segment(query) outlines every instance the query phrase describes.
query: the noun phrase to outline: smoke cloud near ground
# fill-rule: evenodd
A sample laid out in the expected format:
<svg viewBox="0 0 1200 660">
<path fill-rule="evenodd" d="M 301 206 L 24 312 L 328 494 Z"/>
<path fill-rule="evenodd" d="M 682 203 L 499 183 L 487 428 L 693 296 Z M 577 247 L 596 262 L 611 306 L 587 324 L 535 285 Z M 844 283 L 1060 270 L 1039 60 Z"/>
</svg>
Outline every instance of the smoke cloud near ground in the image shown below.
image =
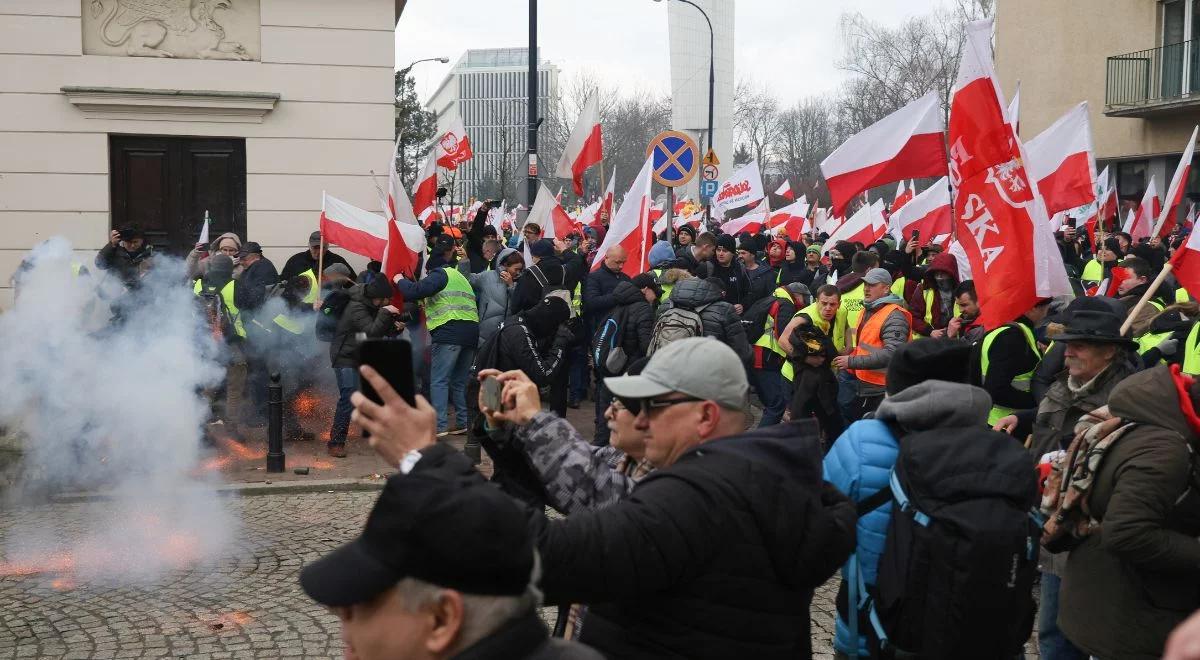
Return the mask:
<svg viewBox="0 0 1200 660">
<path fill-rule="evenodd" d="M 67 240 L 55 238 L 34 249 L 21 276 L 14 306 L 0 317 L 0 425 L 23 437 L 24 459 L 5 506 L 29 506 L 48 494 L 85 490 L 109 492 L 112 498 L 92 508 L 100 514 L 64 529 L 13 529 L 0 542 L 3 566 L 70 572 L 79 580 L 125 583 L 151 581 L 165 571 L 217 559 L 235 536 L 235 520 L 216 493 L 214 479 L 196 470 L 209 406 L 201 391 L 221 379 L 217 347 L 201 328 L 200 312 L 180 261 L 158 255 L 139 290 L 127 294 L 113 276 L 91 266 L 91 277 L 72 274 L 73 251 Z"/>
</svg>

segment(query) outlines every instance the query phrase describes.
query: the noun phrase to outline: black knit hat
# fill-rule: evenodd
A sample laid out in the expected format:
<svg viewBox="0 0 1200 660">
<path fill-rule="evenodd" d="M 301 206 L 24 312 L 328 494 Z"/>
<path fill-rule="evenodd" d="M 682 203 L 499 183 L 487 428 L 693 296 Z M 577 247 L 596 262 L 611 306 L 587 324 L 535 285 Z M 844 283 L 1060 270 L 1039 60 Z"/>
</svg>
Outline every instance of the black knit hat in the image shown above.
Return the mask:
<svg viewBox="0 0 1200 660">
<path fill-rule="evenodd" d="M 960 383 L 969 383 L 971 344 L 965 340 L 922 338 L 902 346 L 893 355 L 887 371 L 887 393 L 892 396 L 909 387 L 927 380 L 939 380 Z"/>
<path fill-rule="evenodd" d="M 732 235 L 722 234 L 716 238 L 716 247 L 725 249 L 730 252 L 736 252 L 737 248 L 735 239 Z"/>
<path fill-rule="evenodd" d="M 386 277 L 378 276 L 371 279 L 364 287 L 364 296 L 369 299 L 384 298 L 392 298 L 394 291 L 393 287 Z"/>
</svg>

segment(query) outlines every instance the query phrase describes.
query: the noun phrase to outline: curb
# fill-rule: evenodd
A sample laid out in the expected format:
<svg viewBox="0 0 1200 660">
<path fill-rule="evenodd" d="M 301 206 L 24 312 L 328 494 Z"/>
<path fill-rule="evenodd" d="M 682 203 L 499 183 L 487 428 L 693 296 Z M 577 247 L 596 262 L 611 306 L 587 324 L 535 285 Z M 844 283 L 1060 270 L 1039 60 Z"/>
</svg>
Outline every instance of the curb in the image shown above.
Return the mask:
<svg viewBox="0 0 1200 660">
<path fill-rule="evenodd" d="M 243 497 L 248 496 L 329 492 L 373 491 L 382 490 L 386 479 L 342 478 L 338 479 L 310 480 L 305 481 L 297 480 L 274 482 L 269 481 L 229 483 L 218 485 L 212 490 L 219 496 Z M 81 492 L 79 493 L 64 493 L 51 496 L 49 500 L 55 503 L 75 503 L 112 500 L 116 498 L 111 492 Z"/>
</svg>

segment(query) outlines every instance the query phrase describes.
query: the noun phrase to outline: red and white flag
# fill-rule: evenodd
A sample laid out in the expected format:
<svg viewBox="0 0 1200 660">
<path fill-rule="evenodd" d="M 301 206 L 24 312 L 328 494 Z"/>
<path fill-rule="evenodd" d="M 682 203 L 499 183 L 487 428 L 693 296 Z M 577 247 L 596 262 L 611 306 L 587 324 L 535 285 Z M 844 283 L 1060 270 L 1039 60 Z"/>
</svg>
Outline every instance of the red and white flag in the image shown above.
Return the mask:
<svg viewBox="0 0 1200 660">
<path fill-rule="evenodd" d="M 1135 243 L 1142 239 L 1150 237 L 1156 221 L 1162 211 L 1162 203 L 1157 195 L 1155 178 L 1152 174 L 1140 204 L 1127 218 L 1123 231 L 1131 236 L 1131 240 Z"/>
<path fill-rule="evenodd" d="M 900 210 L 903 206 L 913 199 L 915 192 L 915 186 L 906 187 L 905 181 L 901 180 L 898 185 L 896 193 L 890 211 L 893 214 Z"/>
<path fill-rule="evenodd" d="M 612 172 L 605 192 L 600 201 L 600 205 L 594 220 L 591 224 L 596 227 L 607 226 L 611 220 L 614 206 L 614 201 L 615 197 L 614 193 L 616 176 L 615 178 L 615 171 Z"/>
<path fill-rule="evenodd" d="M 769 229 L 774 229 L 787 223 L 789 219 L 797 215 L 807 216 L 809 209 L 809 205 L 807 201 L 806 195 L 802 195 L 800 199 L 790 204 L 768 214 L 768 218 L 766 222 L 765 227 Z"/>
<path fill-rule="evenodd" d="M 858 242 L 868 246 L 880 239 L 886 231 L 888 223 L 883 214 L 884 204 L 883 200 L 877 200 L 872 204 L 864 204 L 843 224 L 830 234 L 829 239 L 823 244 L 822 255 L 826 254 L 838 241 Z"/>
<path fill-rule="evenodd" d="M 451 121 L 448 127 L 438 138 L 434 148 L 437 154 L 436 161 L 439 166 L 451 170 L 455 170 L 459 164 L 465 162 L 473 157 L 473 152 L 461 115 L 456 115 Z"/>
<path fill-rule="evenodd" d="M 1039 135 L 1023 144 L 1028 158 L 1027 172 L 1037 181 L 1037 188 L 1045 201 L 1047 213 L 1052 214 L 1086 205 L 1095 201 L 1095 182 L 1097 178 L 1087 104 L 1085 100 L 1070 110 Z"/>
<path fill-rule="evenodd" d="M 734 171 L 719 187 L 717 193 L 712 199 L 713 215 L 723 217 L 725 212 L 751 204 L 765 197 L 758 165 L 756 161 L 752 161 Z"/>
<path fill-rule="evenodd" d="M 939 93 L 933 91 L 851 137 L 820 163 L 833 203 L 833 214 L 841 216 L 855 196 L 871 188 L 903 179 L 941 176 L 947 173 L 946 154 L 943 136 L 945 128 Z"/>
<path fill-rule="evenodd" d="M 765 197 L 756 207 L 739 218 L 728 221 L 721 225 L 722 231 L 727 234 L 736 235 L 745 232 L 756 234 L 762 231 L 769 218 L 770 214 L 768 201 Z"/>
<path fill-rule="evenodd" d="M 651 225 L 649 214 L 652 201 L 651 193 L 653 166 L 653 160 L 648 158 L 609 224 L 609 230 L 597 251 L 596 256 L 591 266 L 592 271 L 596 270 L 603 262 L 604 257 L 611 246 L 619 245 L 625 248 L 628 256 L 622 271 L 632 277 L 649 270 L 648 255 L 655 236 L 650 231 Z"/>
<path fill-rule="evenodd" d="M 598 104 L 598 96 L 594 93 L 584 102 L 576 124 L 565 146 L 555 170 L 556 177 L 572 180 L 576 196 L 583 194 L 582 178 L 584 173 L 588 168 L 602 160 L 603 144 Z"/>
<path fill-rule="evenodd" d="M 397 138 L 390 161 L 387 197 L 384 210 L 385 217 L 392 220 L 417 224 L 415 213 L 411 202 L 403 187 L 398 170 L 398 163 L 401 156 L 401 147 L 400 138 Z M 405 208 L 398 208 L 399 204 Z"/>
<path fill-rule="evenodd" d="M 1111 182 L 1108 165 L 1097 178 L 1096 182 L 1097 196 L 1097 216 L 1103 227 L 1108 227 L 1111 220 L 1117 217 L 1119 203 L 1116 188 Z"/>
<path fill-rule="evenodd" d="M 412 203 L 414 214 L 419 224 L 428 228 L 435 216 L 438 183 L 437 174 L 437 165 L 432 152 L 426 159 L 414 185 Z"/>
<path fill-rule="evenodd" d="M 574 231 L 574 224 L 558 202 L 556 197 L 550 193 L 544 184 L 539 183 L 538 193 L 533 206 L 527 217 L 526 222 L 535 222 L 542 230 L 542 237 L 547 238 L 565 239 L 568 235 Z"/>
<path fill-rule="evenodd" d="M 1018 81 L 1013 96 L 1007 109 L 1006 116 L 1008 121 L 1012 127 L 1015 135 L 1019 135 L 1019 119 L 1020 97 L 1020 81 Z"/>
<path fill-rule="evenodd" d="M 1022 164 L 1019 144 L 1008 121 L 994 73 L 991 52 L 992 20 L 969 23 L 952 96 L 949 126 L 950 178 L 956 189 L 952 208 L 959 244 L 970 265 L 981 308 L 980 323 L 989 330 L 1011 321 L 1030 309 L 1041 298 L 1072 292 L 1042 206 Z M 1058 258 L 1057 266 L 1046 250 L 1051 249 Z"/>
<path fill-rule="evenodd" d="M 800 200 L 771 213 L 768 226 L 776 228 L 777 232 L 785 234 L 793 241 L 800 241 L 803 234 L 812 231 L 812 224 L 808 217 L 809 205 L 803 195 Z"/>
<path fill-rule="evenodd" d="M 890 233 L 895 238 L 898 247 L 906 244 L 914 231 L 919 232 L 919 238 L 923 238 L 926 244 L 932 242 L 937 236 L 951 232 L 953 223 L 948 178 L 943 177 L 898 210 L 893 211 L 889 219 Z"/>
<path fill-rule="evenodd" d="M 1170 234 L 1176 223 L 1179 207 L 1183 200 L 1188 181 L 1197 135 L 1200 130 L 1200 126 L 1196 126 L 1178 164 L 1166 194 L 1164 206 L 1161 213 L 1157 217 L 1157 221 L 1152 235 L 1162 238 Z"/>
<path fill-rule="evenodd" d="M 790 182 L 785 178 L 781 186 L 776 190 L 774 194 L 784 197 L 789 200 L 795 200 L 794 194 L 790 186 Z"/>
<path fill-rule="evenodd" d="M 368 259 L 382 261 L 387 247 L 389 233 L 388 220 L 381 215 L 375 214 L 357 207 L 323 192 L 322 210 L 320 221 L 320 230 L 326 243 L 336 245 L 348 251 L 362 256 Z M 416 225 L 397 224 L 407 244 L 411 239 L 415 239 L 414 244 L 424 244 L 424 232 Z"/>
</svg>

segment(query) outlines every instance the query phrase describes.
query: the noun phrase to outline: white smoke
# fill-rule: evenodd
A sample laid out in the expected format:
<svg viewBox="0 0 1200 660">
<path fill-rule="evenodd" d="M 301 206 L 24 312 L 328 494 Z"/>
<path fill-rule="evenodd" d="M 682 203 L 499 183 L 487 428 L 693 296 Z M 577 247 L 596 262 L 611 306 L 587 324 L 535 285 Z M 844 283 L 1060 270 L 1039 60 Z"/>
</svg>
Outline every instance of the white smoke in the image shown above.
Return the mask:
<svg viewBox="0 0 1200 660">
<path fill-rule="evenodd" d="M 49 493 L 84 490 L 109 492 L 111 498 L 90 505 L 88 517 L 71 530 L 11 529 L 0 545 L 0 552 L 8 563 L 45 561 L 46 557 L 68 557 L 69 568 L 81 579 L 123 582 L 152 580 L 167 570 L 217 558 L 233 539 L 236 523 L 216 494 L 214 481 L 196 470 L 209 406 L 201 391 L 223 377 L 215 344 L 201 329 L 201 318 L 181 261 L 159 255 L 137 291 L 126 293 L 114 275 L 91 268 L 91 277 L 73 275 L 71 245 L 57 237 L 33 249 L 20 276 L 15 305 L 0 318 L 0 424 L 23 437 L 24 458 L 18 484 L 10 492 L 21 506 Z"/>
</svg>

